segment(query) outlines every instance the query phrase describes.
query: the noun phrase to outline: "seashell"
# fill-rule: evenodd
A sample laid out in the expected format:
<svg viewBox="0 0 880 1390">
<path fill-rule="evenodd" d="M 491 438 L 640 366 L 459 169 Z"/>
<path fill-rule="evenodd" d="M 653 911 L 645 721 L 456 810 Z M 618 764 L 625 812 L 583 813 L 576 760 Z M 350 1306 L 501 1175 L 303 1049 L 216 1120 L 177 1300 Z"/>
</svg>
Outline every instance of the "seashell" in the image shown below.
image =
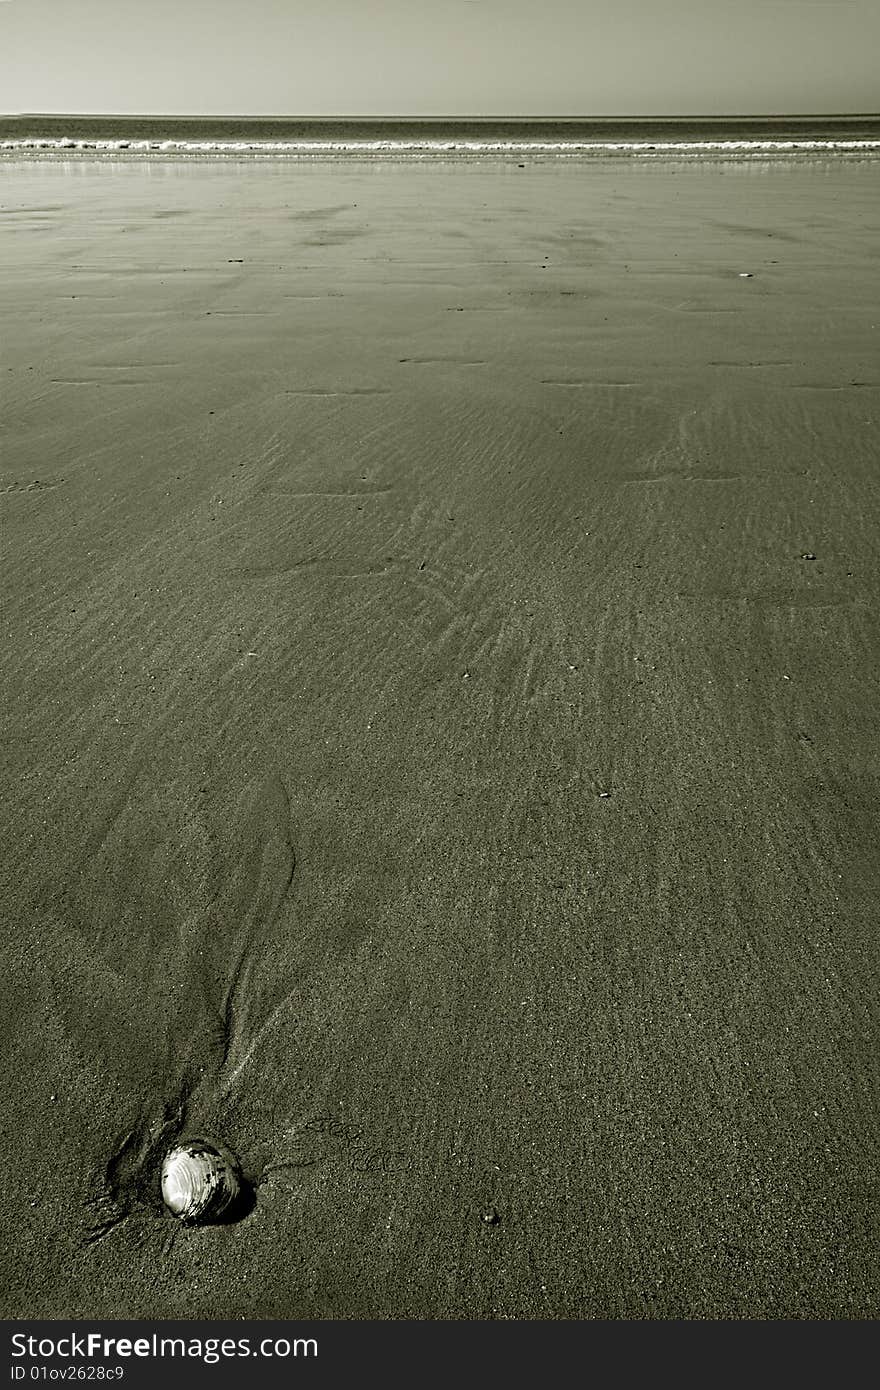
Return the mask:
<svg viewBox="0 0 880 1390">
<path fill-rule="evenodd" d="M 183 1222 L 190 1224 L 205 1224 L 216 1221 L 229 1211 L 241 1194 L 242 1180 L 238 1160 L 226 1147 L 214 1140 L 193 1137 L 180 1142 L 166 1154 L 161 1171 L 161 1194 L 166 1207 Z"/>
</svg>

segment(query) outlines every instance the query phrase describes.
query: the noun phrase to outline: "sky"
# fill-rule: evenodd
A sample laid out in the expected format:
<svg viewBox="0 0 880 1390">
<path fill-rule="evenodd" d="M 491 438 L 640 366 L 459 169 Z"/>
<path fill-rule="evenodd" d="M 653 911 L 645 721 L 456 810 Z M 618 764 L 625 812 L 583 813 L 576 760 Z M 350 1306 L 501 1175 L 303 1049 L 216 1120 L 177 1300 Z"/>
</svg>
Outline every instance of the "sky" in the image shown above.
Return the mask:
<svg viewBox="0 0 880 1390">
<path fill-rule="evenodd" d="M 0 111 L 260 115 L 635 115 L 872 113 L 880 111 L 880 0 L 0 0 Z"/>
</svg>

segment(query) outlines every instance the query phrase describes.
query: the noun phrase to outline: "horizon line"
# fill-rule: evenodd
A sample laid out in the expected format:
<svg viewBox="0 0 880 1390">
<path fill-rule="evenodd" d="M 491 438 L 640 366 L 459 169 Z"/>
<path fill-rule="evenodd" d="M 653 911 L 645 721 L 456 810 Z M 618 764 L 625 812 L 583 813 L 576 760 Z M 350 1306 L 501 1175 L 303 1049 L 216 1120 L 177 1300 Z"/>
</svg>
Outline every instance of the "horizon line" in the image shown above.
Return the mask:
<svg viewBox="0 0 880 1390">
<path fill-rule="evenodd" d="M 880 112 L 755 112 L 695 113 L 565 114 L 534 113 L 525 115 L 495 114 L 387 114 L 342 113 L 328 114 L 301 114 L 212 112 L 186 113 L 162 111 L 134 112 L 102 111 L 21 111 L 0 113 L 0 120 L 18 119 L 77 118 L 89 119 L 109 117 L 120 120 L 144 119 L 272 121 L 374 121 L 449 122 L 482 121 L 529 122 L 539 121 L 574 122 L 619 120 L 623 121 L 764 120 L 853 120 L 880 119 Z"/>
</svg>

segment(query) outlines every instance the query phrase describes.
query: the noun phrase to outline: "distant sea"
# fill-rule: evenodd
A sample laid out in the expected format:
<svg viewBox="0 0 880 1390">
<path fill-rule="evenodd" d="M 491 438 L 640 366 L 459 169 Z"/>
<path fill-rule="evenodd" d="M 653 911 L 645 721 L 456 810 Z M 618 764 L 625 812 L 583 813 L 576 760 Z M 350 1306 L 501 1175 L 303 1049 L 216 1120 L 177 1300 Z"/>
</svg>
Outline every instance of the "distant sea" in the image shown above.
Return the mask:
<svg viewBox="0 0 880 1390">
<path fill-rule="evenodd" d="M 0 117 L 0 153 L 169 155 L 374 156 L 413 158 L 528 154 L 547 157 L 641 154 L 645 156 L 719 154 L 737 155 L 812 152 L 880 152 L 880 116 L 816 116 L 644 118 L 456 118 L 408 119 L 217 117 L 78 115 L 22 115 Z"/>
</svg>

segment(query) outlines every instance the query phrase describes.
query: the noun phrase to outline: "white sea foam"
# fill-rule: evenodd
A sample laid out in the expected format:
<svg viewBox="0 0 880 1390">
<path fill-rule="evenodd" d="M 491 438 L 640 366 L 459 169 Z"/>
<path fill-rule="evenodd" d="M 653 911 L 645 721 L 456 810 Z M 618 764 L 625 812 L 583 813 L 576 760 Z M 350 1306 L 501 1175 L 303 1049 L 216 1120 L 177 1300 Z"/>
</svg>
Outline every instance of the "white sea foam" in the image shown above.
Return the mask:
<svg viewBox="0 0 880 1390">
<path fill-rule="evenodd" d="M 427 157 L 441 155 L 495 155 L 592 156 L 630 154 L 654 157 L 666 155 L 737 154 L 749 155 L 792 154 L 803 152 L 880 152 L 880 139 L 832 139 L 644 141 L 499 140 L 439 139 L 229 141 L 83 139 L 61 138 L 9 139 L 0 141 L 0 151 L 13 154 L 35 152 L 57 153 L 222 155 L 357 156 Z"/>
</svg>

